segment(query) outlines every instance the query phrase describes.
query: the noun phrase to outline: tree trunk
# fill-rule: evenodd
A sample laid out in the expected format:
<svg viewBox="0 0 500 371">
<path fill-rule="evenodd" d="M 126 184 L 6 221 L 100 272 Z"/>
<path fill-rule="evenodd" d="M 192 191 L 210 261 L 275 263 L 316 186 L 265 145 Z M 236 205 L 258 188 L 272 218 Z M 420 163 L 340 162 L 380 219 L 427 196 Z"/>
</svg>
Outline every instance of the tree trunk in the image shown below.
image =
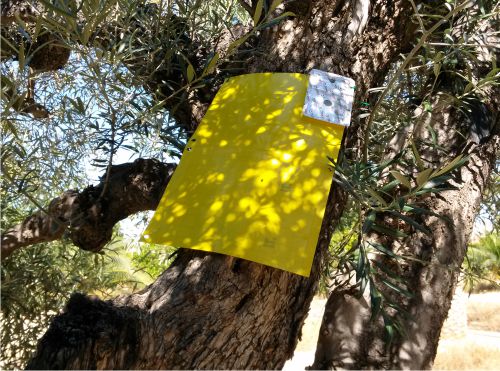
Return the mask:
<svg viewBox="0 0 500 371">
<path fill-rule="evenodd" d="M 324 254 L 327 250 L 333 227 L 340 217 L 346 200 L 346 194 L 335 188 L 330 194 L 310 277 L 306 278 L 254 263 L 221 255 L 181 250 L 171 267 L 159 277 L 157 281 L 139 293 L 105 302 L 78 294 L 74 295 L 61 315 L 57 316 L 39 343 L 37 353 L 27 366 L 31 369 L 46 369 L 63 368 L 176 369 L 183 368 L 238 369 L 242 368 L 265 369 L 281 368 L 293 353 L 311 300 L 316 290 Z M 338 0 L 331 2 L 307 2 L 295 10 L 297 17 L 261 33 L 256 41 L 260 56 L 249 59 L 248 72 L 277 71 L 307 72 L 313 67 L 352 77 L 357 85 L 356 102 L 367 99 L 367 88 L 380 85 L 391 62 L 408 47 L 413 35 L 410 3 L 406 1 L 377 1 L 359 0 L 348 2 Z M 359 123 L 348 130 L 347 144 L 354 147 L 358 142 Z M 293 7 L 300 2 L 287 0 L 284 7 Z M 355 103 L 354 118 L 359 104 Z"/>
<path fill-rule="evenodd" d="M 492 130 L 489 135 L 478 143 L 464 142 L 463 130 L 479 123 L 474 111 L 469 117 L 453 109 L 450 101 L 440 94 L 433 100 L 433 113 L 422 113 L 420 121 L 415 124 L 413 135 L 418 139 L 429 135 L 425 127 L 429 124 L 436 131 L 439 145 L 447 150 L 451 157 L 442 161 L 439 151 L 426 148 L 419 149 L 423 159 L 430 163 L 445 164 L 460 153 L 466 145 L 470 159 L 451 182 L 457 189 L 445 191 L 422 200 L 428 210 L 445 218 L 427 216 L 421 221 L 430 231 L 429 235 L 414 230 L 401 244 L 393 240 L 391 248 L 396 252 L 405 252 L 420 260 L 407 261 L 395 268 L 395 262 L 383 261 L 390 270 L 404 278 L 407 288 L 416 295 L 410 300 L 401 300 L 398 304 L 410 314 L 405 334 L 397 336 L 388 344 L 382 320 L 371 320 L 369 298 L 358 297 L 357 290 L 334 291 L 327 302 L 319 336 L 313 369 L 347 368 L 352 369 L 374 368 L 389 369 L 431 369 L 435 358 L 441 329 L 449 309 L 475 219 L 481 202 L 482 196 L 497 158 L 500 141 L 499 89 L 490 89 L 486 105 L 481 103 L 472 110 L 481 109 L 480 122 Z M 397 154 L 401 148 L 391 147 L 390 156 Z M 385 237 L 373 233 L 370 238 L 381 240 Z M 385 287 L 386 292 L 391 290 Z"/>
</svg>

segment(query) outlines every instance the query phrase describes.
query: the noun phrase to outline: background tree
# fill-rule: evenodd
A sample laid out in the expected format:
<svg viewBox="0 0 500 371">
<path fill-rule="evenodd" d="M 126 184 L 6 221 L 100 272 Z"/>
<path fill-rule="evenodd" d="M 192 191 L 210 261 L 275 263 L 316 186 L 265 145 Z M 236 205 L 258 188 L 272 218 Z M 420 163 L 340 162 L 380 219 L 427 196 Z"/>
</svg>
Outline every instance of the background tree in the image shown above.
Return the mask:
<svg viewBox="0 0 500 371">
<path fill-rule="evenodd" d="M 306 72 L 315 67 L 352 77 L 357 83 L 353 124 L 344 140 L 345 154 L 337 170 L 340 185 L 333 188 L 328 202 L 311 275 L 308 279 L 239 259 L 181 249 L 171 266 L 151 285 L 137 293 L 104 302 L 75 294 L 40 342 L 37 355 L 27 366 L 33 368 L 280 368 L 293 352 L 309 305 L 322 272 L 331 234 L 343 211 L 349 192 L 356 200 L 359 217 L 358 244 L 343 260 L 349 265 L 355 255 L 358 287 L 370 287 L 373 320 L 368 319 L 359 300 L 349 297 L 357 287 L 334 291 L 329 303 L 315 366 L 331 367 L 337 360 L 339 328 L 328 313 L 355 307 L 352 317 L 338 322 L 350 329 L 362 328 L 341 363 L 347 367 L 409 367 L 407 360 L 417 353 L 422 354 L 412 365 L 430 367 L 456 275 L 439 268 L 448 261 L 458 268 L 488 174 L 494 161 L 498 137 L 498 104 L 494 92 L 499 74 L 491 58 L 476 70 L 458 58 L 472 52 L 459 47 L 470 43 L 453 33 L 457 22 L 464 21 L 465 9 L 481 12 L 488 31 L 499 13 L 494 4 L 396 1 L 312 2 L 238 2 L 249 13 L 245 16 L 233 3 L 169 2 L 152 4 L 127 2 L 37 3 L 9 2 L 2 5 L 2 19 L 10 22 L 10 29 L 2 29 L 2 56 L 19 60 L 16 78 L 4 73 L 6 111 L 47 119 L 54 110 L 36 92 L 42 78 L 53 79 L 53 74 L 39 75 L 71 63 L 68 48 L 90 60 L 82 74 L 97 81 L 99 95 L 90 113 L 84 99 L 67 96 L 73 110 L 85 118 L 97 111 L 100 119 L 88 124 L 98 143 L 92 147 L 105 153 L 105 172 L 98 185 L 79 191 L 67 191 L 48 206 L 2 234 L 2 258 L 22 247 L 67 236 L 80 248 L 99 252 L 111 238 L 115 222 L 133 213 L 155 208 L 175 165 L 143 159 L 127 164 L 113 165 L 113 156 L 128 138 L 156 137 L 169 144 L 171 157 L 180 151 L 225 77 L 246 72 L 277 71 Z M 384 131 L 376 122 L 391 90 L 420 57 L 426 67 L 433 35 L 438 32 L 452 39 L 450 55 L 458 59 L 446 72 L 472 69 L 465 79 L 485 115 L 478 121 L 473 115 L 463 120 L 458 103 L 436 93 L 438 83 L 451 81 L 440 69 L 450 60 L 436 57 L 431 64 L 435 77 L 431 82 L 410 73 L 405 102 L 415 104 L 414 96 L 422 102 L 421 115 L 407 115 Z M 395 329 L 403 330 L 399 317 L 406 312 L 425 315 L 436 308 L 439 314 L 429 326 L 418 329 L 411 322 L 406 340 L 394 336 Z M 459 133 L 457 121 L 467 128 L 486 121 L 488 129 L 475 146 L 467 145 L 468 136 L 447 133 Z M 454 217 L 457 211 L 444 208 L 463 194 L 471 195 L 460 199 L 465 218 L 459 231 L 456 224 L 443 222 L 436 214 Z M 2 170 L 10 184 L 21 184 L 9 157 Z M 371 134 L 382 144 L 396 135 L 385 154 L 372 149 Z M 5 125 L 14 137 L 18 121 L 11 112 Z M 409 53 L 387 80 L 386 75 L 402 53 Z M 463 154 L 470 154 L 474 165 L 462 169 Z M 59 50 L 51 64 L 45 53 L 48 48 Z M 490 52 L 493 41 L 479 45 L 496 59 L 497 55 Z M 394 273 L 403 279 L 403 286 L 396 286 L 391 280 Z M 404 263 L 395 265 L 395 256 L 405 255 Z M 379 96 L 368 89 L 384 85 Z M 448 96 L 460 97 L 460 91 L 448 89 Z M 382 253 L 380 258 L 371 258 L 369 249 Z M 388 270 L 372 274 L 375 264 Z M 169 116 L 155 121 L 163 109 Z M 73 118 L 63 109 L 64 120 Z M 102 60 L 110 66 L 99 69 Z M 336 265 L 345 272 L 345 263 Z M 435 21 L 430 26 L 425 15 Z M 438 295 L 427 302 L 430 293 Z M 491 89 L 485 100 L 484 89 Z"/>
</svg>

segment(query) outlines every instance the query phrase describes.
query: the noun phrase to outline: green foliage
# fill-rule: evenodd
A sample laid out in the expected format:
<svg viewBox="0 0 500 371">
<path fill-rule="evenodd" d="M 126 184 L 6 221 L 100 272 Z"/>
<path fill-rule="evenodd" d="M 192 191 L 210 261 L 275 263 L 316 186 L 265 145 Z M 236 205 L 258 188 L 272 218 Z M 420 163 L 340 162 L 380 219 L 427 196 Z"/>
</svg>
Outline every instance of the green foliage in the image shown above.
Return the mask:
<svg viewBox="0 0 500 371">
<path fill-rule="evenodd" d="M 137 269 L 141 269 L 149 275 L 150 277 L 155 278 L 165 271 L 172 261 L 176 253 L 177 249 L 164 246 L 146 243 L 141 243 L 138 247 L 139 251 L 133 253 L 131 258 L 134 265 Z"/>
<path fill-rule="evenodd" d="M 208 4 L 204 2 L 160 2 L 150 3 L 139 0 L 108 0 L 83 2 L 77 7 L 68 3 L 42 1 L 45 12 L 41 12 L 35 25 L 17 20 L 24 41 L 15 50 L 11 60 L 2 60 L 2 104 L 4 158 L 13 162 L 24 162 L 30 165 L 39 160 L 32 152 L 33 142 L 40 142 L 43 149 L 51 151 L 44 162 L 49 163 L 62 156 L 92 157 L 93 166 L 107 167 L 120 149 L 130 151 L 130 155 L 141 156 L 147 154 L 163 160 L 181 154 L 187 135 L 164 109 L 166 102 L 171 108 L 187 98 L 185 90 L 208 83 L 207 77 L 216 67 L 219 57 L 207 55 L 206 68 L 203 60 L 190 60 L 212 46 L 214 37 L 225 31 L 243 12 L 235 5 L 236 1 L 223 0 Z M 41 46 L 37 48 L 36 40 L 55 33 L 61 38 L 55 41 L 60 47 L 71 51 L 71 57 L 61 70 L 29 72 L 27 66 L 40 58 Z M 46 118 L 34 119 L 19 107 L 27 106 L 30 93 L 36 102 L 50 113 L 50 121 Z M 48 138 L 57 136 L 60 144 L 56 151 L 42 145 Z M 187 80 L 178 85 L 172 79 L 184 72 Z M 158 86 L 147 86 L 151 80 L 164 82 Z M 2 32 L 2 43 L 9 42 Z M 50 174 L 58 167 L 54 165 L 52 171 L 38 174 Z M 76 169 L 76 163 L 66 169 Z M 32 82 L 36 86 L 30 90 Z"/>
<path fill-rule="evenodd" d="M 321 295 L 327 296 L 332 289 L 336 287 L 333 286 L 338 283 L 337 276 L 342 275 L 345 273 L 339 265 L 339 258 L 355 247 L 357 239 L 356 229 L 358 221 L 358 214 L 352 199 L 350 198 L 340 221 L 333 233 L 330 242 L 327 259 L 328 264 L 324 264 L 322 276 L 320 277 L 319 288 L 318 290 Z"/>
<path fill-rule="evenodd" d="M 381 316 L 385 324 L 387 333 L 391 339 L 395 331 L 401 334 L 404 330 L 404 321 L 408 316 L 401 303 L 413 297 L 413 293 L 402 275 L 401 261 L 419 261 L 426 265 L 419 255 L 409 250 L 398 251 L 398 241 L 402 241 L 414 233 L 430 234 L 429 228 L 423 223 L 424 215 L 436 215 L 421 201 L 425 196 L 452 189 L 448 181 L 453 178 L 459 168 L 466 162 L 467 158 L 460 156 L 436 169 L 428 168 L 411 175 L 404 175 L 399 171 L 393 170 L 396 166 L 408 168 L 407 162 L 412 163 L 416 162 L 419 155 L 413 148 L 408 149 L 392 159 L 379 164 L 366 164 L 344 158 L 335 168 L 335 180 L 354 200 L 355 213 L 351 212 L 347 216 L 352 229 L 333 250 L 332 268 L 335 272 L 332 276 L 334 286 L 339 287 L 349 284 L 354 280 L 362 295 L 368 287 L 371 300 L 373 319 Z M 377 240 L 372 237 L 373 233 L 377 235 Z"/>
<path fill-rule="evenodd" d="M 151 277 L 136 271 L 124 250 L 118 246 L 109 246 L 105 254 L 94 254 L 60 242 L 54 242 L 49 244 L 43 243 L 16 252 L 11 258 L 4 261 L 1 266 L 1 318 L 2 332 L 1 337 L 2 369 L 16 369 L 23 368 L 27 360 L 35 349 L 36 343 L 48 326 L 52 317 L 61 311 L 72 292 L 82 292 L 107 298 L 118 293 L 125 293 L 138 288 L 151 281 Z"/>
<path fill-rule="evenodd" d="M 467 256 L 464 262 L 464 272 L 467 285 L 470 291 L 486 287 L 496 289 L 500 288 L 500 237 L 498 233 L 488 233 L 480 238 L 478 241 L 473 243 L 468 247 Z"/>
</svg>

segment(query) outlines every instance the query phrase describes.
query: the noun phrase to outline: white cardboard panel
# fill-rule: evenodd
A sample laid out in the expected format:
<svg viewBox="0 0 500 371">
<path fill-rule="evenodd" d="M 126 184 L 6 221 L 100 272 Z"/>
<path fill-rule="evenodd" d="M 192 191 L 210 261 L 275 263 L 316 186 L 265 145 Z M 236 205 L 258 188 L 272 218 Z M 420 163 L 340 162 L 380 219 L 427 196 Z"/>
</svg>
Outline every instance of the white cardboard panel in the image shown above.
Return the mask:
<svg viewBox="0 0 500 371">
<path fill-rule="evenodd" d="M 315 119 L 344 126 L 349 126 L 350 122 L 354 93 L 355 82 L 350 78 L 331 73 L 313 69 L 310 74 L 306 96 L 303 108 L 304 115 Z"/>
</svg>

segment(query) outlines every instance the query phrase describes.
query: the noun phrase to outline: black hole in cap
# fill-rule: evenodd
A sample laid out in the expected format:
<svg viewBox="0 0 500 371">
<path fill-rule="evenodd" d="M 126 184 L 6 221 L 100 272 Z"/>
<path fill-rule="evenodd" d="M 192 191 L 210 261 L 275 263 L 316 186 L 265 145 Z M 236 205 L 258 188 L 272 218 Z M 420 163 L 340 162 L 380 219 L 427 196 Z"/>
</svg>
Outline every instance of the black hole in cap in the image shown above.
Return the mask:
<svg viewBox="0 0 500 371">
<path fill-rule="evenodd" d="M 191 141 L 194 142 L 196 141 L 196 138 L 192 138 Z"/>
<path fill-rule="evenodd" d="M 193 149 L 190 147 L 188 147 L 187 150 L 190 151 Z"/>
<path fill-rule="evenodd" d="M 324 100 L 323 104 L 326 106 L 331 106 L 332 104 L 333 103 L 329 100 L 328 99 Z"/>
</svg>

